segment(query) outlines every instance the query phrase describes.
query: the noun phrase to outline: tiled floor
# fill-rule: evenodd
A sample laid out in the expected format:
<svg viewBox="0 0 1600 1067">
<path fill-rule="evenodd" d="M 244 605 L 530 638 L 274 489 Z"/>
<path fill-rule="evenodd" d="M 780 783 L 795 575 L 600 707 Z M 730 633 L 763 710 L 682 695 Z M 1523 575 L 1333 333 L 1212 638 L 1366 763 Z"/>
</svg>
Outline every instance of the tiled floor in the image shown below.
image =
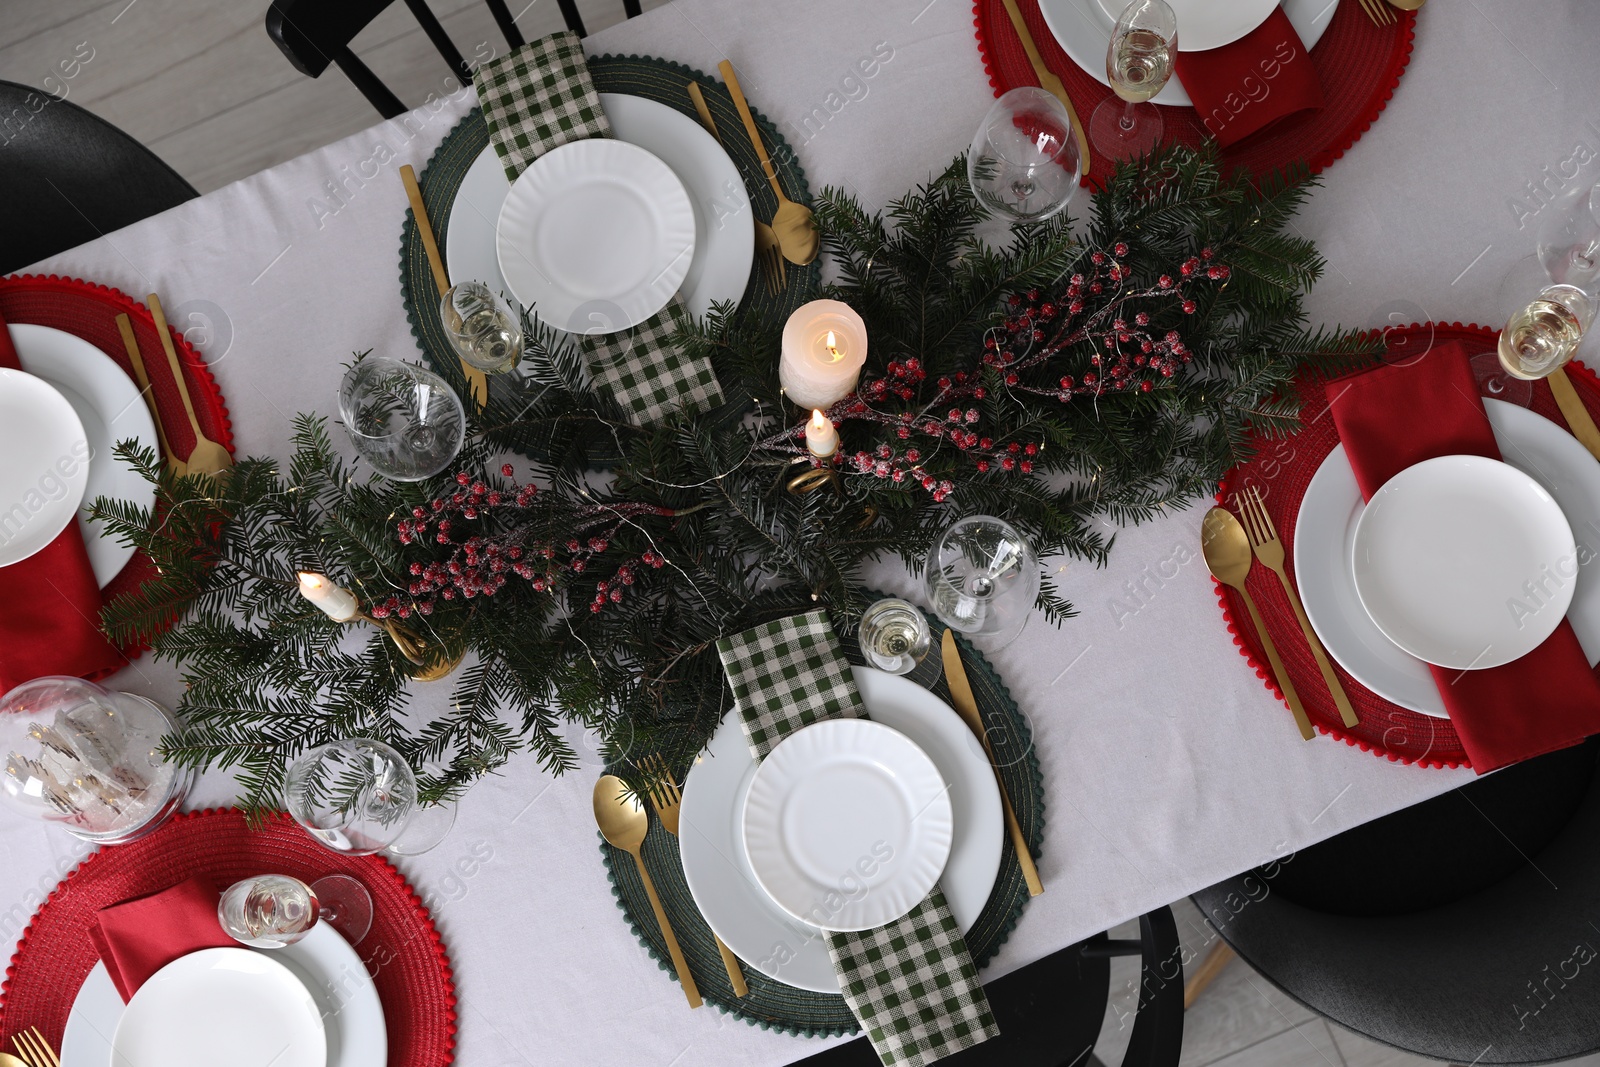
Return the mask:
<svg viewBox="0 0 1600 1067">
<path fill-rule="evenodd" d="M 110 120 L 149 145 L 203 192 L 360 130 L 377 120 L 375 111 L 336 69 L 313 81 L 294 71 L 266 36 L 263 23 L 268 0 L 0 0 L 4 38 L 0 40 L 0 77 L 61 94 Z M 1331 1025 L 1284 996 L 1239 960 L 1234 960 L 1187 1015 L 1182 1067 L 1409 1067 L 1431 1062 L 1390 1049 Z M 447 69 L 402 4 L 395 4 L 356 38 L 356 51 L 404 101 L 415 105 L 442 88 Z M 1113 993 L 1097 1057 L 1113 1067 L 1120 1062 L 1137 999 L 1137 961 L 1113 962 Z M 505 47 L 481 0 L 433 0 L 433 8 L 463 53 L 473 55 L 480 42 Z M 1186 899 L 1173 905 L 1185 943 L 1199 959 L 1211 945 L 1210 930 Z M 529 39 L 561 26 L 554 0 L 531 0 L 517 18 Z M 591 31 L 621 19 L 621 0 L 578 0 Z M 1600 1056 L 1574 1062 L 1580 1067 L 1600 1067 Z M 647 8 L 665 0 L 644 0 Z"/>
</svg>

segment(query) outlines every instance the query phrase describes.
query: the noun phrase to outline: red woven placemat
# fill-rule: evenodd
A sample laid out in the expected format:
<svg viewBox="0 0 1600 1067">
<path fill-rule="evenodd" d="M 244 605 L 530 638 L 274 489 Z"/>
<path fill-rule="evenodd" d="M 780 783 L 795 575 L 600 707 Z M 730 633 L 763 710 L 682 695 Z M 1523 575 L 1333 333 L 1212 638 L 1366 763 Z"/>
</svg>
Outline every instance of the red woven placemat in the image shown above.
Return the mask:
<svg viewBox="0 0 1600 1067">
<path fill-rule="evenodd" d="M 0 315 L 9 323 L 34 324 L 62 330 L 96 345 L 133 379 L 133 371 L 115 316 L 129 314 L 169 443 L 180 456 L 187 456 L 194 445 L 194 436 L 153 319 L 147 308 L 118 290 L 76 279 L 53 276 L 16 275 L 0 278 Z M 233 452 L 233 440 L 227 407 L 203 359 L 178 331 L 171 331 L 200 426 L 207 436 Z M 107 600 L 136 589 L 155 574 L 150 559 L 138 552 L 103 591 Z M 136 641 L 120 649 L 129 659 L 136 658 L 149 645 Z"/>
<path fill-rule="evenodd" d="M 129 844 L 101 849 L 82 862 L 55 888 L 24 931 L 0 989 L 0 1032 L 8 1034 L 36 1025 L 57 1050 L 74 997 L 99 958 L 86 932 L 101 907 L 169 887 L 193 875 L 208 875 L 221 890 L 239 879 L 265 873 L 284 873 L 308 882 L 337 872 L 357 877 L 372 895 L 375 915 L 371 931 L 356 948 L 374 979 L 385 1012 L 390 1067 L 444 1067 L 453 1061 L 456 1027 L 456 995 L 448 955 L 426 907 L 398 871 L 381 856 L 346 857 L 318 846 L 284 813 L 252 831 L 237 810 L 209 810 L 180 815 L 148 837 Z"/>
<path fill-rule="evenodd" d="M 1345 728 L 1277 578 L 1264 567 L 1253 567 L 1246 582 L 1312 723 L 1322 732 L 1394 761 L 1431 767 L 1470 767 L 1470 762 L 1450 721 L 1403 709 L 1365 688 L 1335 662 L 1334 667 L 1361 721 L 1355 728 Z M 1339 440 L 1327 407 L 1322 380 L 1307 376 L 1299 385 L 1305 423 L 1304 430 L 1290 438 L 1262 443 L 1255 459 L 1226 473 L 1216 499 L 1234 510 L 1232 493 L 1257 485 L 1286 550 L 1285 568 L 1292 577 L 1294 564 L 1293 534 L 1305 490 L 1315 472 Z M 1498 330 L 1453 323 L 1416 325 L 1388 332 L 1390 361 L 1419 357 L 1434 345 L 1460 340 L 1470 356 L 1496 350 Z M 1217 582 L 1218 599 L 1234 642 L 1270 691 L 1282 699 L 1241 596 Z M 1580 363 L 1572 363 L 1567 369 L 1589 411 L 1600 420 L 1600 380 Z M 1531 410 L 1567 428 L 1546 382 L 1534 382 Z"/>
<path fill-rule="evenodd" d="M 1225 165 L 1259 174 L 1279 170 L 1297 160 L 1305 160 L 1315 174 L 1355 143 L 1385 107 L 1407 65 L 1412 48 L 1415 13 L 1395 11 L 1396 24 L 1382 27 L 1374 25 L 1353 0 L 1342 0 L 1324 34 L 1310 54 L 1320 77 L 1326 102 L 1321 110 L 1288 118 L 1222 152 Z M 979 49 L 996 96 L 1018 86 L 1039 84 L 1001 0 L 975 0 L 975 26 Z M 1038 0 L 1017 0 L 1047 67 L 1061 78 L 1081 121 L 1086 127 L 1095 108 L 1112 90 L 1075 64 L 1059 46 L 1039 11 Z M 1167 140 L 1196 146 L 1207 136 L 1194 108 L 1161 106 Z M 1092 168 L 1086 179 L 1100 185 L 1111 173 L 1112 163 L 1091 144 Z"/>
</svg>

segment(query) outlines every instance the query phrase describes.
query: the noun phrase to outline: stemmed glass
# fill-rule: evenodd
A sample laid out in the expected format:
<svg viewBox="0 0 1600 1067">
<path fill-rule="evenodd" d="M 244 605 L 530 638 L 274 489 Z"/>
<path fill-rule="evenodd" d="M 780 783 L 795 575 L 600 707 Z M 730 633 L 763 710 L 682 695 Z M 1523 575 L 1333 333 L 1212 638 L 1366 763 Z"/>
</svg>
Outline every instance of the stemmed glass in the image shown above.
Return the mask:
<svg viewBox="0 0 1600 1067">
<path fill-rule="evenodd" d="M 1548 377 L 1569 362 L 1581 344 L 1585 331 L 1595 317 L 1596 301 L 1575 285 L 1559 284 L 1544 288 L 1531 303 L 1511 316 L 1499 339 L 1499 359 L 1506 372 L 1517 378 L 1533 380 Z"/>
<path fill-rule="evenodd" d="M 1537 242 L 1537 256 L 1551 282 L 1570 285 L 1593 293 L 1600 278 L 1600 189 L 1599 185 L 1564 192 L 1543 209 Z"/>
<path fill-rule="evenodd" d="M 1011 524 L 990 515 L 963 517 L 944 530 L 936 540 L 925 567 L 925 579 L 930 601 L 939 618 L 959 633 L 1001 641 L 1017 637 L 1031 616 L 1042 580 L 1036 554 L 1025 538 Z"/>
<path fill-rule="evenodd" d="M 1139 106 L 1159 93 L 1172 74 L 1174 56 L 1178 48 L 1178 25 L 1175 11 L 1163 0 L 1134 0 L 1123 11 L 1112 32 L 1107 54 L 1107 79 L 1117 99 L 1105 98 L 1091 116 L 1090 133 L 1094 145 L 1109 159 L 1120 161 L 1145 155 L 1159 144 L 1165 126 L 1156 106 Z"/>
<path fill-rule="evenodd" d="M 223 893 L 218 904 L 218 919 L 227 935 L 251 948 L 276 949 L 299 942 L 320 920 L 342 935 L 350 945 L 359 944 L 370 930 L 373 912 L 371 898 L 359 881 L 347 875 L 330 875 L 310 885 L 288 875 L 268 874 L 240 880 Z"/>
<path fill-rule="evenodd" d="M 858 641 L 862 654 L 872 666 L 893 674 L 902 675 L 911 672 L 928 654 L 932 643 L 931 630 L 925 617 L 917 606 L 899 598 L 885 598 L 875 602 L 864 611 L 859 624 Z"/>
<path fill-rule="evenodd" d="M 380 474 L 397 481 L 419 481 L 440 473 L 451 463 L 463 444 L 466 422 L 462 403 L 444 379 L 426 369 L 385 357 L 367 357 L 354 364 L 341 381 L 339 399 L 341 418 L 357 450 Z"/>
<path fill-rule="evenodd" d="M 512 371 L 522 359 L 523 335 L 517 318 L 507 302 L 480 281 L 466 281 L 454 285 L 441 297 L 441 319 L 446 333 L 457 353 L 471 366 L 486 373 L 497 374 Z"/>
<path fill-rule="evenodd" d="M 1068 114 L 1058 98 L 1037 87 L 1021 87 L 1006 92 L 991 107 L 977 131 L 967 158 L 969 182 L 978 201 L 1004 216 L 1017 221 L 1038 222 L 1055 215 L 1065 207 L 1077 189 L 1082 165 Z"/>
</svg>

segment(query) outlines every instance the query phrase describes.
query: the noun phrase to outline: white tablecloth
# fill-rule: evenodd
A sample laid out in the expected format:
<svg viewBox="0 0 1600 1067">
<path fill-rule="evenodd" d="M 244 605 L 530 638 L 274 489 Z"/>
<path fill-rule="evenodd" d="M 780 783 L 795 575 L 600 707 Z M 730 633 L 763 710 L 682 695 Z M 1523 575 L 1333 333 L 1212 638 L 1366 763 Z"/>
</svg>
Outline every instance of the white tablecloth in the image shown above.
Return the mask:
<svg viewBox="0 0 1600 1067">
<path fill-rule="evenodd" d="M 1047 789 L 1048 829 L 1040 871 L 1049 891 L 1034 901 L 986 977 L 992 977 L 1226 876 L 1465 782 L 1471 774 L 1404 767 L 1324 738 L 1306 744 L 1231 643 L 1198 551 L 1199 508 L 1121 533 L 1108 568 L 1071 561 L 1057 579 L 1082 613 L 1058 630 L 1038 622 L 993 659 L 1032 723 Z M 1309 303 L 1318 320 L 1355 326 L 1416 319 L 1494 321 L 1501 278 L 1531 248 L 1539 208 L 1557 189 L 1600 178 L 1600 110 L 1588 75 L 1600 33 L 1600 5 L 1581 1 L 1452 0 L 1422 11 L 1415 55 L 1390 105 L 1363 140 L 1331 167 L 1296 228 L 1320 244 L 1330 269 Z M 470 89 L 40 264 L 37 269 L 94 279 L 138 296 L 159 290 L 176 325 L 194 327 L 230 406 L 240 454 L 286 455 L 290 418 L 298 411 L 334 412 L 340 365 L 355 350 L 416 357 L 398 294 L 398 239 L 405 206 L 397 165 L 421 165 L 471 101 Z M 433 853 L 400 864 L 431 904 L 452 954 L 461 995 L 460 1062 L 475 1065 L 535 1063 L 781 1064 L 817 1050 L 819 1043 L 762 1031 L 709 1008 L 693 1013 L 621 921 L 598 856 L 589 798 L 597 760 L 588 749 L 582 770 L 554 780 L 525 756 L 469 793 L 452 836 Z M 991 97 L 976 48 L 969 0 L 754 2 L 750 0 L 680 0 L 588 39 L 589 51 L 659 55 L 711 72 L 725 55 L 740 68 L 746 92 L 795 146 L 814 188 L 839 183 L 879 206 L 962 151 Z M 0 942 L 16 938 L 32 910 L 83 850 L 67 836 L 1 819 Z M 175 704 L 180 688 L 173 670 L 144 659 L 112 683 Z M 214 772 L 203 780 L 195 804 L 224 804 L 233 797 L 230 779 Z M 887 566 L 870 575 L 879 584 L 911 584 Z M 860 77 L 857 60 L 879 58 L 873 77 Z"/>
</svg>

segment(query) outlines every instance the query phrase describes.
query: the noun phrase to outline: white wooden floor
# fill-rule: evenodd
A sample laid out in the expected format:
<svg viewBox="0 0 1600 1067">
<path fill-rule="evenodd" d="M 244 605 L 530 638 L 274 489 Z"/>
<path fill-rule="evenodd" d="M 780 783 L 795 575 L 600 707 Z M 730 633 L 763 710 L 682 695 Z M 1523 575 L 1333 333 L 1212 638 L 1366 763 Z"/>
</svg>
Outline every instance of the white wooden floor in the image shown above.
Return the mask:
<svg viewBox="0 0 1600 1067">
<path fill-rule="evenodd" d="M 314 81 L 294 71 L 264 32 L 265 0 L 0 0 L 0 77 L 66 96 L 145 142 L 203 193 L 365 128 L 378 116 L 336 68 Z M 1282 995 L 1242 962 L 1234 960 L 1187 1016 L 1182 1067 L 1409 1067 L 1433 1062 L 1396 1052 L 1331 1025 Z M 423 102 L 429 92 L 441 92 L 448 70 L 403 5 L 394 4 L 355 40 L 356 53 L 410 106 Z M 1098 1056 L 1113 1067 L 1120 1062 L 1137 999 L 1136 962 L 1122 959 L 1113 963 L 1113 995 Z M 432 6 L 461 51 L 470 57 L 480 43 L 505 44 L 481 0 L 432 0 Z M 562 26 L 555 0 L 530 0 L 517 19 L 529 40 Z M 1210 930 L 1187 899 L 1174 905 L 1185 944 L 1198 960 L 1210 946 Z M 621 0 L 578 0 L 590 31 L 622 19 Z M 1576 1062 L 1584 1067 L 1600 1067 L 1600 1056 Z M 644 0 L 646 9 L 666 0 Z M 510 0 L 513 13 L 524 0 Z"/>
</svg>

